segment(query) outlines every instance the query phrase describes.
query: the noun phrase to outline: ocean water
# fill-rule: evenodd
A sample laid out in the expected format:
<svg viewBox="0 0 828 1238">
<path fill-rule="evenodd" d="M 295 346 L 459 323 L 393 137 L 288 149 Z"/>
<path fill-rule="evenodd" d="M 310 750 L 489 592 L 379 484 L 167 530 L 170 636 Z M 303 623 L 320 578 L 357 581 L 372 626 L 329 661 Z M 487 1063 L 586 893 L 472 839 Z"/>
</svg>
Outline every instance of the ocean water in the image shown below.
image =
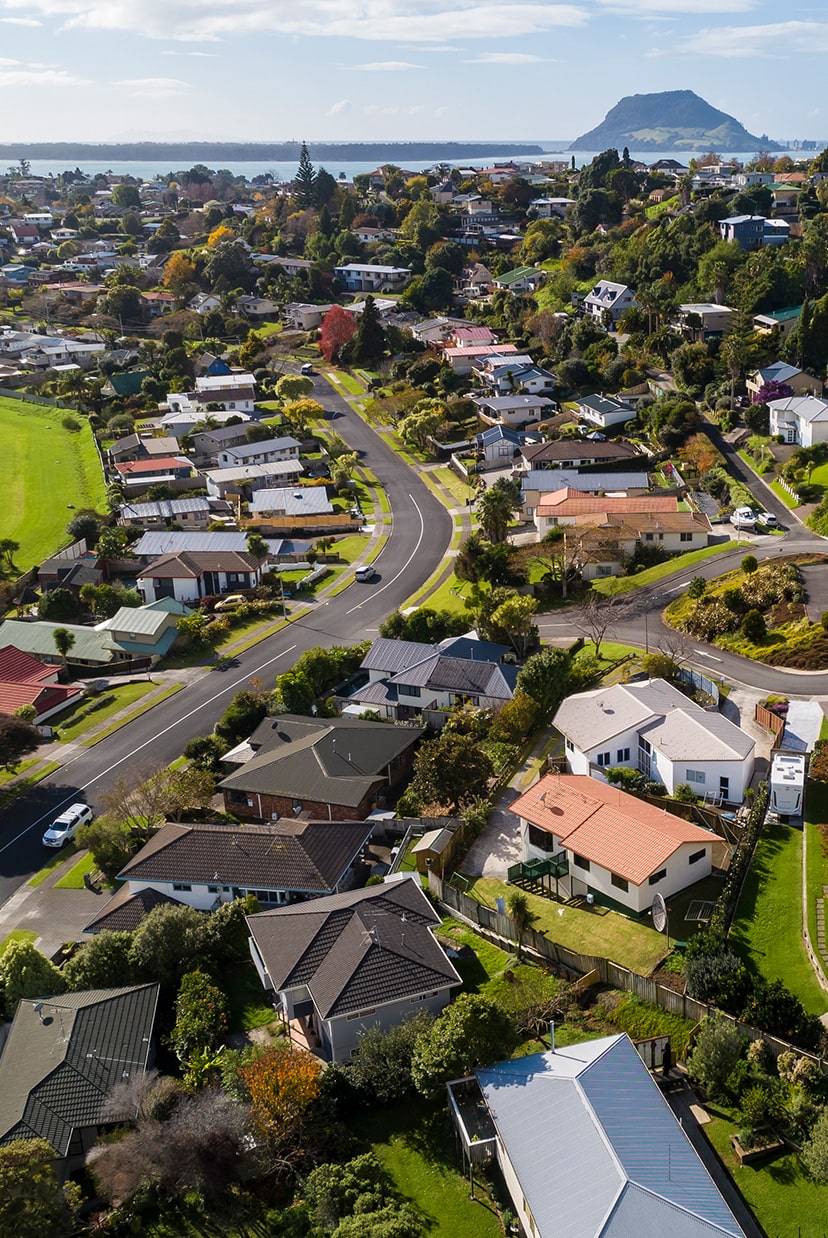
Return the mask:
<svg viewBox="0 0 828 1238">
<path fill-rule="evenodd" d="M 31 160 L 31 173 L 37 176 L 56 176 L 70 168 L 78 167 L 87 175 L 109 172 L 118 175 L 129 175 L 142 180 L 150 180 L 175 170 L 156 161 L 113 161 L 109 162 L 81 160 L 77 161 Z M 278 181 L 290 181 L 296 173 L 297 164 L 293 162 L 246 161 L 229 163 L 224 166 L 235 175 L 243 175 L 249 179 L 261 174 L 271 173 Z M 362 162 L 325 160 L 324 165 L 331 174 L 338 178 L 342 173 L 346 179 L 352 179 L 354 175 L 369 173 L 377 167 L 376 162 Z M 597 152 L 550 150 L 541 155 L 530 157 L 517 157 L 513 162 L 526 163 L 545 158 L 571 161 L 574 154 L 576 168 L 588 163 Z M 670 158 L 685 162 L 692 157 L 698 157 L 708 152 L 700 150 L 691 152 L 630 151 L 631 158 L 650 164 L 662 158 Z M 496 157 L 481 156 L 474 159 L 455 161 L 460 166 L 491 166 L 499 162 Z M 730 156 L 744 163 L 754 158 L 756 151 L 738 153 Z"/>
</svg>

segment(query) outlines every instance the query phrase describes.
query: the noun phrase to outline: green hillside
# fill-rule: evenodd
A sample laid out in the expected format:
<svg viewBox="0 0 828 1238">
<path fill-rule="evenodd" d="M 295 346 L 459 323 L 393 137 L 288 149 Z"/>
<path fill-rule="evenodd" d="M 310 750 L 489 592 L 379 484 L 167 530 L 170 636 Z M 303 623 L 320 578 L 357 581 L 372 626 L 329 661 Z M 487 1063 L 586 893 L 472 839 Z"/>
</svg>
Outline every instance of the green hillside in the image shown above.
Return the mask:
<svg viewBox="0 0 828 1238">
<path fill-rule="evenodd" d="M 750 133 L 733 117 L 711 106 L 692 91 L 684 90 L 637 95 L 625 97 L 609 111 L 600 125 L 577 138 L 571 145 L 572 150 L 602 150 L 627 146 L 636 150 L 697 150 L 703 148 L 713 149 L 719 152 L 782 149 L 765 135 L 757 136 Z"/>
</svg>

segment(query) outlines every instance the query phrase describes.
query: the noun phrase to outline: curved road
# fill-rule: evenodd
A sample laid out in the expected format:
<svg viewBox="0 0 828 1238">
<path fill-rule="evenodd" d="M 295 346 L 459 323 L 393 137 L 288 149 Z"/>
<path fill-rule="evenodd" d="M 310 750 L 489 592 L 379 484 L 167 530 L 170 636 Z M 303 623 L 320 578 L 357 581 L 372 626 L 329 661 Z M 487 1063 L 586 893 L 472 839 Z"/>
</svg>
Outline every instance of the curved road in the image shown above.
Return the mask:
<svg viewBox="0 0 828 1238">
<path fill-rule="evenodd" d="M 352 448 L 366 457 L 394 512 L 392 533 L 375 563 L 379 577 L 368 585 L 352 584 L 335 597 L 235 659 L 225 670 L 194 671 L 192 684 L 88 750 L 82 750 L 63 767 L 0 813 L 0 903 L 4 902 L 46 859 L 40 839 L 46 823 L 61 805 L 83 798 L 95 808 L 113 779 L 174 760 L 191 737 L 209 732 L 235 693 L 259 678 L 267 687 L 307 649 L 318 645 L 353 644 L 374 635 L 380 622 L 420 587 L 443 561 L 452 533 L 452 518 L 427 487 L 322 378 L 316 378 L 314 395 L 325 407 L 339 413 L 334 427 Z"/>
</svg>

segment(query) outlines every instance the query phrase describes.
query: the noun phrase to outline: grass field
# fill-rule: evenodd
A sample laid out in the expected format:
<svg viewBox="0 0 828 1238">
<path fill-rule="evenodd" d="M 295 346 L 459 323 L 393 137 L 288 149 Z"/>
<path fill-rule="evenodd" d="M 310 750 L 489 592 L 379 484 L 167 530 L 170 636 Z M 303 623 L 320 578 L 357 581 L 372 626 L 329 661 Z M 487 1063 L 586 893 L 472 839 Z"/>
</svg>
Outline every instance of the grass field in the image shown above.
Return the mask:
<svg viewBox="0 0 828 1238">
<path fill-rule="evenodd" d="M 765 825 L 737 909 L 730 937 L 733 948 L 770 982 L 780 978 L 812 1014 L 821 1015 L 828 1010 L 828 994 L 820 987 L 805 950 L 802 934 L 801 890 L 802 886 L 802 831 L 787 825 L 770 823 Z"/>
<path fill-rule="evenodd" d="M 632 576 L 606 578 L 594 580 L 592 584 L 593 590 L 608 596 L 612 596 L 655 583 L 675 573 L 687 570 L 695 564 L 717 555 L 738 548 L 736 541 L 728 541 L 721 544 L 710 546 L 678 556 L 665 562 L 646 569 Z"/>
<path fill-rule="evenodd" d="M 26 569 L 48 557 L 69 540 L 64 529 L 75 508 L 91 507 L 103 510 L 105 494 L 104 480 L 91 430 L 80 414 L 81 430 L 74 432 L 65 430 L 61 423 L 69 412 L 0 396 L 0 439 L 3 449 L 0 459 L 0 485 L 4 498 L 0 520 L 0 537 L 16 540 L 21 546 L 15 557 L 16 568 Z"/>
</svg>

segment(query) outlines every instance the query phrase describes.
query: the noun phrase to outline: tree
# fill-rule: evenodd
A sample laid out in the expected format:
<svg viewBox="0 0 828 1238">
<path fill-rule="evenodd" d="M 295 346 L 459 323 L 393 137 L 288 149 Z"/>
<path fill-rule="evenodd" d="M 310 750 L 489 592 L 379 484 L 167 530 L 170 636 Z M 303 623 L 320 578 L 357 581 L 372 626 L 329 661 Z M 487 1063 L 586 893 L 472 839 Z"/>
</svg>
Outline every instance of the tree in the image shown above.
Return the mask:
<svg viewBox="0 0 828 1238">
<path fill-rule="evenodd" d="M 398 426 L 400 437 L 408 445 L 425 452 L 429 441 L 446 419 L 446 409 L 441 400 L 423 400 L 409 414 L 401 419 Z"/>
<path fill-rule="evenodd" d="M 508 636 L 519 658 L 525 657 L 533 643 L 537 640 L 538 630 L 533 620 L 538 608 L 538 603 L 535 597 L 516 595 L 504 600 L 491 615 L 492 623 L 503 630 Z"/>
<path fill-rule="evenodd" d="M 802 1149 L 801 1157 L 810 1176 L 818 1183 L 828 1183 L 828 1109 L 822 1108 Z"/>
<path fill-rule="evenodd" d="M 705 1018 L 700 1027 L 687 1063 L 691 1076 L 699 1080 L 714 1100 L 725 1096 L 727 1080 L 742 1055 L 746 1041 L 730 1021 L 719 1014 Z"/>
<path fill-rule="evenodd" d="M 527 695 L 535 702 L 538 712 L 538 721 L 542 723 L 548 721 L 568 691 L 572 665 L 571 657 L 568 651 L 551 647 L 547 647 L 529 657 L 520 671 L 516 683 L 516 691 Z"/>
<path fill-rule="evenodd" d="M 298 400 L 310 394 L 313 389 L 312 379 L 301 375 L 284 374 L 278 381 L 275 388 L 275 392 L 278 398 L 284 401 Z"/>
<path fill-rule="evenodd" d="M 196 277 L 196 266 L 184 253 L 178 252 L 171 254 L 164 267 L 163 284 L 175 296 L 178 301 L 182 300 L 195 281 Z"/>
<path fill-rule="evenodd" d="M 506 904 L 508 913 L 514 925 L 517 936 L 517 954 L 520 959 L 523 934 L 534 918 L 534 914 L 531 909 L 525 892 L 519 889 L 511 889 L 507 895 Z"/>
<path fill-rule="evenodd" d="M 286 1046 L 271 1048 L 238 1072 L 250 1098 L 252 1126 L 258 1138 L 266 1144 L 272 1157 L 280 1163 L 295 1163 L 305 1155 L 304 1137 L 308 1113 L 318 1096 L 321 1070 L 317 1059 Z"/>
<path fill-rule="evenodd" d="M 162 904 L 152 909 L 134 933 L 130 955 L 130 961 L 138 977 L 156 980 L 166 989 L 175 988 L 183 975 L 199 960 L 203 938 L 204 916 L 194 908 L 184 905 Z"/>
<path fill-rule="evenodd" d="M 310 159 L 307 145 L 303 141 L 301 149 L 298 167 L 293 183 L 293 195 L 300 206 L 307 208 L 314 206 L 316 201 L 316 188 L 317 174 Z"/>
<path fill-rule="evenodd" d="M 285 404 L 283 411 L 293 430 L 300 435 L 305 434 L 311 421 L 324 417 L 324 408 L 316 401 L 309 398 L 302 398 Z"/>
<path fill-rule="evenodd" d="M 80 1190 L 76 1183 L 61 1184 L 57 1176 L 54 1148 L 44 1139 L 20 1138 L 0 1147 L 0 1233 L 18 1238 L 67 1238 L 75 1232 L 75 1214 L 80 1201 Z"/>
<path fill-rule="evenodd" d="M 750 575 L 757 571 L 758 567 L 758 562 L 755 556 L 751 554 L 744 556 L 741 562 L 741 566 L 742 570 L 745 574 Z"/>
<path fill-rule="evenodd" d="M 23 758 L 36 750 L 41 738 L 38 729 L 23 718 L 0 713 L 0 767 L 13 774 Z"/>
<path fill-rule="evenodd" d="M 259 693 L 243 690 L 235 695 L 224 714 L 215 727 L 215 733 L 232 745 L 249 736 L 267 714 L 267 700 Z"/>
<path fill-rule="evenodd" d="M 404 1022 L 385 1030 L 376 1025 L 360 1033 L 358 1045 L 359 1051 L 355 1056 L 348 1072 L 349 1079 L 363 1103 L 370 1107 L 375 1104 L 392 1104 L 403 1099 L 414 1090 L 411 1074 L 411 1063 L 415 1045 L 419 1036 L 430 1028 L 433 1018 L 429 1012 L 423 1011 Z"/>
<path fill-rule="evenodd" d="M 228 750 L 229 746 L 226 740 L 215 734 L 201 736 L 196 736 L 185 745 L 184 756 L 193 764 L 215 776 L 218 774 L 222 757 Z"/>
<path fill-rule="evenodd" d="M 76 594 L 70 589 L 63 587 L 57 587 L 42 594 L 38 603 L 38 617 L 49 622 L 70 622 L 77 621 L 82 615 L 82 608 Z"/>
<path fill-rule="evenodd" d="M 439 805 L 447 809 L 450 815 L 455 815 L 463 807 L 484 796 L 494 771 L 490 759 L 479 747 L 477 741 L 470 736 L 443 731 L 439 736 L 420 745 L 413 762 L 413 777 L 410 786 L 411 796 L 422 805 Z"/>
<path fill-rule="evenodd" d="M 497 544 L 506 540 L 515 504 L 511 493 L 503 488 L 493 486 L 484 492 L 477 502 L 477 515 L 483 533 L 490 542 Z"/>
<path fill-rule="evenodd" d="M 171 1036 L 171 1045 L 179 1061 L 185 1064 L 197 1050 L 212 1049 L 217 1047 L 227 1030 L 227 1013 L 225 995 L 214 985 L 203 971 L 195 970 L 184 975 L 180 983 L 175 1008 L 175 1022 Z"/>
<path fill-rule="evenodd" d="M 573 626 L 585 637 L 594 643 L 594 656 L 600 659 L 600 646 L 607 632 L 614 623 L 624 618 L 629 608 L 627 604 L 616 599 L 607 600 L 605 596 L 592 592 L 573 615 Z"/>
<path fill-rule="evenodd" d="M 436 1095 L 448 1080 L 470 1076 L 475 1068 L 489 1065 L 500 1058 L 508 1056 L 514 1041 L 514 1030 L 510 1019 L 493 1001 L 479 994 L 462 994 L 446 1008 L 430 1029 L 418 1038 L 412 1060 L 412 1077 L 417 1090 L 427 1096 Z"/>
<path fill-rule="evenodd" d="M 0 957 L 0 986 L 7 1015 L 12 1018 L 21 999 L 53 996 L 65 992 L 66 985 L 61 972 L 30 941 L 12 940 Z"/>
<path fill-rule="evenodd" d="M 451 637 L 463 635 L 468 629 L 468 623 L 464 615 L 456 615 L 447 610 L 435 610 L 424 605 L 404 616 L 400 611 L 395 611 L 380 623 L 379 635 L 387 638 L 434 644 Z"/>
<path fill-rule="evenodd" d="M 6 570 L 11 572 L 16 570 L 14 562 L 14 555 L 20 548 L 20 543 L 13 539 L 9 538 L 2 538 L 0 541 L 0 561 L 4 562 Z"/>
<path fill-rule="evenodd" d="M 320 350 L 325 360 L 330 364 L 337 359 L 340 349 L 352 339 L 356 330 L 356 324 L 353 316 L 339 306 L 334 305 L 323 318 L 320 328 Z"/>
<path fill-rule="evenodd" d="M 84 508 L 78 510 L 66 526 L 66 533 L 74 540 L 86 540 L 88 544 L 94 545 L 98 539 L 99 533 L 105 519 L 101 514 L 91 508 Z"/>
<path fill-rule="evenodd" d="M 352 348 L 354 361 L 363 364 L 374 364 L 382 358 L 387 348 L 387 340 L 373 296 L 367 295 L 353 340 Z"/>
<path fill-rule="evenodd" d="M 492 740 L 509 744 L 520 744 L 532 731 L 538 723 L 538 708 L 534 700 L 526 693 L 516 692 L 512 699 L 506 703 L 494 719 L 489 734 Z"/>
<path fill-rule="evenodd" d="M 130 957 L 132 942 L 132 933 L 123 931 L 112 931 L 104 930 L 87 939 L 63 967 L 62 973 L 67 986 L 70 991 L 116 988 L 133 984 L 134 973 Z"/>
<path fill-rule="evenodd" d="M 767 634 L 767 624 L 764 615 L 757 609 L 753 608 L 746 613 L 742 622 L 742 631 L 746 638 L 755 644 L 760 643 L 764 640 Z"/>
</svg>

